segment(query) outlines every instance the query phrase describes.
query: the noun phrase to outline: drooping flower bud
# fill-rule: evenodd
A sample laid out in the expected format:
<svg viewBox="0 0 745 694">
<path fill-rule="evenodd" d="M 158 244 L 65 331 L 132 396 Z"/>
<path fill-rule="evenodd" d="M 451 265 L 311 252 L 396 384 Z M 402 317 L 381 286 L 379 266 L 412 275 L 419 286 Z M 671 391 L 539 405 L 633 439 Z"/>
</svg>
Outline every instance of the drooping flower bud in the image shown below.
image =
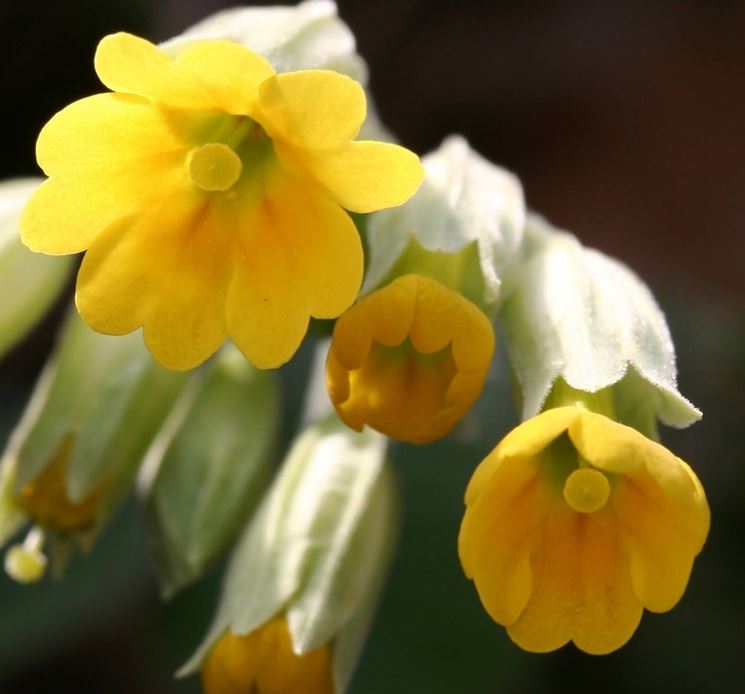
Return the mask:
<svg viewBox="0 0 745 694">
<path fill-rule="evenodd" d="M 398 497 L 391 469 L 385 464 L 385 439 L 374 432 L 355 433 L 348 430 L 334 415 L 305 429 L 292 448 L 262 507 L 248 526 L 231 560 L 221 600 L 212 628 L 192 660 L 181 672 L 190 673 L 201 667 L 203 685 L 206 693 L 250 691 L 254 687 L 291 694 L 342 694 L 359 653 L 390 558 L 398 521 Z"/>
<path fill-rule="evenodd" d="M 71 540 L 87 549 L 129 489 L 145 453 L 163 424 L 187 379 L 186 375 L 165 370 L 154 362 L 136 335 L 124 338 L 99 335 L 90 329 L 71 311 L 56 349 L 37 383 L 28 406 L 2 457 L 2 488 L 0 492 L 0 543 L 5 542 L 27 522 L 42 530 L 52 546 L 52 559 L 65 557 Z M 26 559 L 13 547 L 8 566 L 20 567 Z M 41 546 L 35 541 L 34 552 L 41 552 Z"/>
<path fill-rule="evenodd" d="M 178 405 L 182 410 L 174 424 L 162 432 L 148 454 L 143 484 L 146 506 L 155 541 L 155 558 L 162 590 L 167 596 L 199 578 L 210 565 L 226 548 L 259 503 L 259 496 L 269 482 L 278 427 L 279 399 L 274 374 L 253 368 L 231 344 L 225 347 L 192 384 Z"/>
</svg>

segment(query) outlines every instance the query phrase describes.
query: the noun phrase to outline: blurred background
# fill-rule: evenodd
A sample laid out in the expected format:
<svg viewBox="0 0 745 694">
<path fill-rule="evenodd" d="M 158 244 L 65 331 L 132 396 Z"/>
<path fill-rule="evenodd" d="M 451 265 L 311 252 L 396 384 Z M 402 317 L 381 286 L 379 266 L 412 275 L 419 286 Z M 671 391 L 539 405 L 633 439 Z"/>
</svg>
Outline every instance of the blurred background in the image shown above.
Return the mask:
<svg viewBox="0 0 745 694">
<path fill-rule="evenodd" d="M 450 132 L 462 132 L 481 153 L 521 177 L 530 206 L 590 244 L 627 262 L 649 283 L 667 314 L 678 351 L 681 391 L 706 413 L 702 422 L 687 431 L 663 433 L 663 441 L 693 465 L 705 485 L 713 512 L 712 532 L 680 606 L 664 616 L 646 614 L 633 640 L 618 653 L 601 658 L 584 655 L 571 646 L 544 657 L 521 652 L 487 616 L 458 565 L 455 547 L 465 485 L 475 465 L 515 420 L 503 366 L 496 371 L 474 413 L 449 440 L 425 447 L 399 446 L 394 451 L 406 505 L 401 547 L 350 694 L 459 693 L 694 692 L 738 692 L 745 675 L 745 550 L 745 441 L 743 437 L 745 377 L 745 40 L 745 2 L 513 1 L 438 3 L 415 0 L 339 0 L 340 13 L 356 35 L 371 72 L 371 87 L 384 121 L 403 143 L 421 154 L 433 148 Z M 59 692 L 185 694 L 199 691 L 195 680 L 176 681 L 170 676 L 198 643 L 211 616 L 221 571 L 164 605 L 159 601 L 142 521 L 131 503 L 89 555 L 72 563 L 65 581 L 21 588 L 0 575 L 0 694 Z M 169 38 L 210 13 L 235 3 L 209 0 L 0 0 L 0 72 L 3 94 L 0 178 L 35 174 L 34 143 L 39 129 L 54 112 L 75 99 L 101 90 L 91 66 L 96 42 L 106 33 L 124 29 L 157 41 Z M 17 419 L 53 340 L 59 309 L 0 365 L 0 447 Z M 304 359 L 283 375 L 287 390 L 286 431 L 297 414 Z"/>
</svg>

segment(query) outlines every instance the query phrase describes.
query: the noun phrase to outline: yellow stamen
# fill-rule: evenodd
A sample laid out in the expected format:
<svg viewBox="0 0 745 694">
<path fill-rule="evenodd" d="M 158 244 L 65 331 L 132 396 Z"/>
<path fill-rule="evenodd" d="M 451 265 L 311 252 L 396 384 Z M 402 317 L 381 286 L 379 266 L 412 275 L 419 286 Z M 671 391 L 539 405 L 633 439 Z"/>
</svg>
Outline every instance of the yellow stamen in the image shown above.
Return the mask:
<svg viewBox="0 0 745 694">
<path fill-rule="evenodd" d="M 600 509 L 607 503 L 610 493 L 610 485 L 606 476 L 598 470 L 589 468 L 580 468 L 571 473 L 564 484 L 563 495 L 566 501 L 572 509 L 580 513 L 592 513 Z"/>
<path fill-rule="evenodd" d="M 198 147 L 191 153 L 188 166 L 190 176 L 195 185 L 206 191 L 227 191 L 237 182 L 242 170 L 242 161 L 233 150 L 225 144 L 213 142 Z"/>
</svg>

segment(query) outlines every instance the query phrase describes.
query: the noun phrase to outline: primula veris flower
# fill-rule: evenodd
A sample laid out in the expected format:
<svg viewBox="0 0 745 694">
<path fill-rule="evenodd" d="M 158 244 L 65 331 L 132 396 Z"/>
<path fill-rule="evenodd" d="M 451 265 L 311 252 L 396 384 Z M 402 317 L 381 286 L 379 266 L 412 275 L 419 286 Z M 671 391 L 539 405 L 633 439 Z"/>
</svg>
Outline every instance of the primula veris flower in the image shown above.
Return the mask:
<svg viewBox="0 0 745 694">
<path fill-rule="evenodd" d="M 326 644 L 299 656 L 294 650 L 291 637 L 286 620 L 282 617 L 276 617 L 247 635 L 241 637 L 228 630 L 218 641 L 206 658 L 201 671 L 202 686 L 205 694 L 248 694 L 255 691 L 264 694 L 334 694 L 335 690 L 332 677 L 330 648 Z"/>
<path fill-rule="evenodd" d="M 667 612 L 680 600 L 688 581 L 694 559 L 701 550 L 709 529 L 709 510 L 701 484 L 688 465 L 659 444 L 631 428 L 575 405 L 548 410 L 514 429 L 478 467 L 466 491 L 466 510 L 459 536 L 459 553 L 466 575 L 473 579 L 484 607 L 495 621 L 507 627 L 508 634 L 520 647 L 533 652 L 549 652 L 571 641 L 590 654 L 606 654 L 624 645 L 636 629 L 644 608 L 654 612 Z"/>
<path fill-rule="evenodd" d="M 327 362 L 327 390 L 339 416 L 348 426 L 359 431 L 365 424 L 393 438 L 414 443 L 426 443 L 444 436 L 471 406 L 481 392 L 494 348 L 494 334 L 491 324 L 484 314 L 460 294 L 427 277 L 407 274 L 363 298 L 337 320 Z"/>
<path fill-rule="evenodd" d="M 238 542 L 227 569 L 225 582 L 213 623 L 199 648 L 179 674 L 190 674 L 201 669 L 207 692 L 344 692 L 365 639 L 381 587 L 389 567 L 399 521 L 397 489 L 391 466 L 385 462 L 386 438 L 372 431 L 352 432 L 333 414 L 306 427 L 295 441 L 274 481 Z"/>
<path fill-rule="evenodd" d="M 163 366 L 186 370 L 206 360 L 229 335 L 248 359 L 261 368 L 276 367 L 291 358 L 305 334 L 310 317 L 335 318 L 353 302 L 363 277 L 360 236 L 346 211 L 367 212 L 403 203 L 416 189 L 423 174 L 417 156 L 393 144 L 353 140 L 365 118 L 366 105 L 363 87 L 349 78 L 330 71 L 312 70 L 276 74 L 266 59 L 231 41 L 209 40 L 193 43 L 174 58 L 143 39 L 121 32 L 102 39 L 94 63 L 101 81 L 114 92 L 81 99 L 61 111 L 43 128 L 37 143 L 37 160 L 49 178 L 29 201 L 21 221 L 22 238 L 31 249 L 54 255 L 87 251 L 77 280 L 77 309 L 93 329 L 108 334 L 126 334 L 142 326 L 145 343 Z"/>
</svg>

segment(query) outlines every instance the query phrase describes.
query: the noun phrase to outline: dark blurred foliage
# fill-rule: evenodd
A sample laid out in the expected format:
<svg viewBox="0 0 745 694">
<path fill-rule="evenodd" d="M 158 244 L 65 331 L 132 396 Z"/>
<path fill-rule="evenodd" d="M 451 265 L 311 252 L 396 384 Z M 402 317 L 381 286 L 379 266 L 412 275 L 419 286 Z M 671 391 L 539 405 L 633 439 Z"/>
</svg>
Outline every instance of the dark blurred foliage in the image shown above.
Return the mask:
<svg viewBox="0 0 745 694">
<path fill-rule="evenodd" d="M 649 2 L 629 0 L 610 2 L 446 2 L 341 0 L 340 13 L 353 29 L 372 73 L 372 89 L 385 122 L 409 147 L 425 153 L 450 132 L 461 132 L 487 157 L 515 171 L 523 180 L 530 205 L 586 242 L 627 262 L 649 282 L 669 316 L 678 349 L 682 391 L 706 412 L 703 422 L 683 432 L 665 432 L 664 440 L 700 473 L 714 509 L 712 532 L 681 605 L 665 616 L 647 614 L 630 644 L 610 657 L 590 657 L 568 647 L 544 657 L 523 653 L 487 618 L 456 560 L 455 545 L 465 485 L 476 463 L 514 421 L 506 375 L 500 370 L 460 432 L 435 446 L 395 448 L 406 508 L 401 548 L 351 694 L 461 692 L 465 694 L 618 692 L 732 692 L 741 690 L 745 647 L 744 458 L 745 323 L 743 319 L 745 234 L 745 2 Z M 64 582 L 22 588 L 0 578 L 0 694 L 75 692 L 79 694 L 196 692 L 196 681 L 174 681 L 170 675 L 198 641 L 209 620 L 219 581 L 219 572 L 165 606 L 160 603 L 147 556 L 147 539 L 134 507 L 128 508 L 87 558 L 74 562 Z M 65 103 L 100 90 L 91 57 L 100 36 L 124 29 L 161 41 L 228 3 L 217 0 L 0 0 L 0 72 L 2 88 L 0 178 L 36 173 L 32 147 L 40 126 Z M 3 440 L 18 415 L 53 338 L 53 317 L 0 364 L 0 436 Z M 285 375 L 290 415 L 297 413 L 304 362 Z"/>
</svg>

